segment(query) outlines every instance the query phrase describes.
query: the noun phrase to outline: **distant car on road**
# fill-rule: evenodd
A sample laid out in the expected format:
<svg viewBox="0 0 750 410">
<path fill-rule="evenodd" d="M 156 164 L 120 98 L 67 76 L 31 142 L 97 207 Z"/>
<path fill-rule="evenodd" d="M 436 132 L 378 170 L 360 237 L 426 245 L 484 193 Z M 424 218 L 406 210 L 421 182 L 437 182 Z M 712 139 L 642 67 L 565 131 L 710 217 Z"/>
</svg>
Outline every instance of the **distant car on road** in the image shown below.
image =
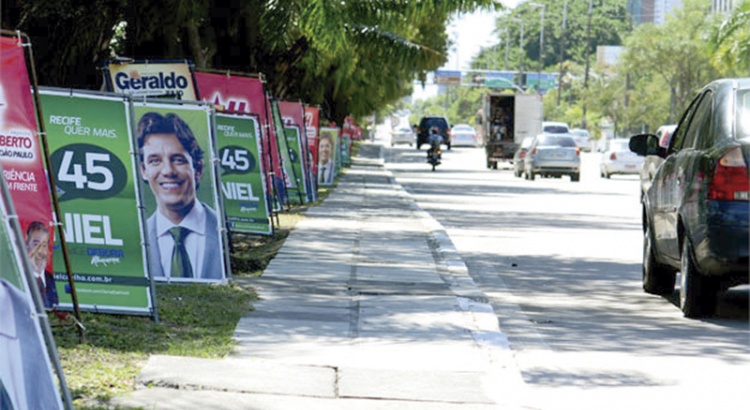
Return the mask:
<svg viewBox="0 0 750 410">
<path fill-rule="evenodd" d="M 549 134 L 570 134 L 570 129 L 568 124 L 563 122 L 551 121 L 542 121 L 542 133 Z"/>
<path fill-rule="evenodd" d="M 603 178 L 608 178 L 612 175 L 618 174 L 623 175 L 639 175 L 644 162 L 644 158 L 637 155 L 630 151 L 629 144 L 629 139 L 612 139 L 608 141 L 608 148 L 602 154 L 600 164 L 600 176 Z"/>
<path fill-rule="evenodd" d="M 584 151 L 589 152 L 591 151 L 591 146 L 590 135 L 588 130 L 580 128 L 571 128 L 570 133 L 574 138 L 579 147 Z"/>
<path fill-rule="evenodd" d="M 527 154 L 529 148 L 534 139 L 533 137 L 525 137 L 522 142 L 518 149 L 515 153 L 513 159 L 513 173 L 515 177 L 521 177 L 524 172 L 524 160 Z"/>
<path fill-rule="evenodd" d="M 391 136 L 391 146 L 395 146 L 397 144 L 408 144 L 410 147 L 413 146 L 416 141 L 416 136 L 414 132 L 411 127 L 407 126 L 399 126 L 392 131 Z"/>
<path fill-rule="evenodd" d="M 578 182 L 580 179 L 580 149 L 576 144 L 573 138 L 567 134 L 562 135 L 552 134 L 540 134 L 534 138 L 529 148 L 524 160 L 524 174 L 526 179 L 530 180 L 534 180 L 536 175 L 559 178 L 563 175 L 569 175 L 572 182 Z"/>
<path fill-rule="evenodd" d="M 455 124 L 451 129 L 450 133 L 450 137 L 451 145 L 456 147 L 460 146 L 471 147 L 476 147 L 480 145 L 475 128 L 470 125 L 466 124 Z"/>
<path fill-rule="evenodd" d="M 674 291 L 676 272 L 680 272 L 679 304 L 684 316 L 691 317 L 710 315 L 715 311 L 718 293 L 733 286 L 748 283 L 750 275 L 749 263 L 750 177 L 747 166 L 750 162 L 750 78 L 716 80 L 705 86 L 692 101 L 681 118 L 666 149 L 658 146 L 658 136 L 647 134 L 630 137 L 630 148 L 639 155 L 656 155 L 665 160 L 655 171 L 651 185 L 642 199 L 643 233 L 643 288 L 648 293 L 669 295 Z"/>
</svg>

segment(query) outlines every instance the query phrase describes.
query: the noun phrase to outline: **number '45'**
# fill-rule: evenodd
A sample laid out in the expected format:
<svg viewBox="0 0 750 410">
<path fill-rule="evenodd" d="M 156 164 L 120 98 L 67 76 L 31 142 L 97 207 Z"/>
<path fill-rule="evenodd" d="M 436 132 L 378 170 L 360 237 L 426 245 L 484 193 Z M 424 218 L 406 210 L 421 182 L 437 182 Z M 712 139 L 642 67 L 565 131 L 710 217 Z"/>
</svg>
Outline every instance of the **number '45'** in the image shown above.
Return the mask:
<svg viewBox="0 0 750 410">
<path fill-rule="evenodd" d="M 100 163 L 110 163 L 110 154 L 85 152 L 85 164 L 73 163 L 74 151 L 65 151 L 61 163 L 57 177 L 59 181 L 75 183 L 76 189 L 90 189 L 100 191 L 106 191 L 112 188 L 114 180 L 111 170 Z M 88 176 L 101 175 L 101 178 L 93 178 L 102 182 L 90 181 Z"/>
</svg>

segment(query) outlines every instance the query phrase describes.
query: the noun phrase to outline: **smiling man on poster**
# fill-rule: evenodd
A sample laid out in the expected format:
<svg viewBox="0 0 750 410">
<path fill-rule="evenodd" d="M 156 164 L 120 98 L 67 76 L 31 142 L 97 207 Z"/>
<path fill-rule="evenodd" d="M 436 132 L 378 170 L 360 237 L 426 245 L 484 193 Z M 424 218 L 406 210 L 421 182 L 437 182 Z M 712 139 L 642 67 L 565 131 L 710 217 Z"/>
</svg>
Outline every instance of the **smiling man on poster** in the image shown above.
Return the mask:
<svg viewBox="0 0 750 410">
<path fill-rule="evenodd" d="M 205 279 L 223 279 L 221 242 L 217 227 L 217 216 L 214 210 L 196 198 L 197 183 L 204 171 L 203 152 L 188 124 L 173 112 L 165 115 L 154 112 L 144 113 L 138 123 L 137 138 L 141 170 L 144 180 L 149 185 L 157 203 L 157 210 L 147 219 L 147 231 L 151 270 L 154 277 Z"/>
</svg>

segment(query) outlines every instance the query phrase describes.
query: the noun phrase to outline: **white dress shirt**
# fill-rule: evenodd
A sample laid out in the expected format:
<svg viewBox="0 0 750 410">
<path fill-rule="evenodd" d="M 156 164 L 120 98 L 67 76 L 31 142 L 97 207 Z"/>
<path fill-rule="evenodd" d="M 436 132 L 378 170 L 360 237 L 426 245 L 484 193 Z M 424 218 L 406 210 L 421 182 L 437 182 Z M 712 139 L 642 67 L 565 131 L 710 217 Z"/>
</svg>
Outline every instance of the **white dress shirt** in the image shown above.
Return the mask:
<svg viewBox="0 0 750 410">
<path fill-rule="evenodd" d="M 204 252 L 206 245 L 206 211 L 201 201 L 197 201 L 191 210 L 184 218 L 179 225 L 192 231 L 185 238 L 184 243 L 194 274 L 197 275 L 201 272 Z M 176 226 L 158 211 L 156 212 L 156 228 L 160 252 L 162 268 L 168 278 L 171 274 L 171 266 L 172 254 L 174 246 L 174 240 L 169 231 L 172 228 Z"/>
</svg>

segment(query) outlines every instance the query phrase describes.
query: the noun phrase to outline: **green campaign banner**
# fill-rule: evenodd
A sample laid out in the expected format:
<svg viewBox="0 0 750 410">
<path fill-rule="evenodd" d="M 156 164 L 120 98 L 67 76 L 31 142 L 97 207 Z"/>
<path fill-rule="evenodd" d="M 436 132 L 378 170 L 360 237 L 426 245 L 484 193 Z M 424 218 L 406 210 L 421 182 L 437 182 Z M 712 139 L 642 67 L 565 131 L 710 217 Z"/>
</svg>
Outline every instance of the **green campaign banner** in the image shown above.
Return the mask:
<svg viewBox="0 0 750 410">
<path fill-rule="evenodd" d="M 139 178 L 143 187 L 140 204 L 146 215 L 146 241 L 148 245 L 148 265 L 150 276 L 157 281 L 183 282 L 224 282 L 229 275 L 228 243 L 221 200 L 219 196 L 213 121 L 214 113 L 211 105 L 196 102 L 179 104 L 157 99 L 138 99 L 132 101 L 133 116 L 135 121 L 134 138 L 137 155 Z"/>
<path fill-rule="evenodd" d="M 352 162 L 351 161 L 351 147 L 352 143 L 351 138 L 349 134 L 342 134 L 340 139 L 341 139 L 340 145 L 341 153 L 341 164 L 346 167 L 351 166 Z"/>
<path fill-rule="evenodd" d="M 253 115 L 240 115 L 216 114 L 216 136 L 220 162 L 220 179 L 226 218 L 229 229 L 234 232 L 238 232 L 269 235 L 273 233 L 271 221 L 266 201 L 267 189 L 265 182 L 263 164 L 261 156 L 261 137 L 258 118 Z"/>
<path fill-rule="evenodd" d="M 270 100 L 271 109 L 273 118 L 273 125 L 277 131 L 275 135 L 277 135 L 277 141 L 279 152 L 281 156 L 282 166 L 282 170 L 284 174 L 284 180 L 287 190 L 298 190 L 299 188 L 297 180 L 290 156 L 290 150 L 287 143 L 287 139 L 282 137 L 284 133 L 284 127 L 278 103 L 276 100 Z M 294 195 L 288 192 L 287 195 L 292 196 Z"/>
<path fill-rule="evenodd" d="M 135 165 L 132 153 L 129 103 L 121 96 L 96 94 L 69 90 L 41 89 L 40 98 L 49 148 L 52 171 L 61 212 L 60 218 L 64 228 L 65 242 L 76 288 L 77 297 L 81 310 L 151 315 L 152 311 L 152 295 L 146 267 L 140 214 L 137 207 L 137 187 L 135 183 Z M 53 258 L 55 281 L 61 307 L 73 309 L 60 238 L 55 238 Z"/>
<path fill-rule="evenodd" d="M 286 126 L 284 129 L 291 163 L 294 171 L 294 174 L 297 178 L 297 185 L 300 190 L 300 195 L 290 195 L 290 201 L 294 204 L 301 204 L 307 200 L 308 187 L 304 175 L 302 152 L 304 152 L 302 144 L 300 128 L 296 126 Z"/>
</svg>

